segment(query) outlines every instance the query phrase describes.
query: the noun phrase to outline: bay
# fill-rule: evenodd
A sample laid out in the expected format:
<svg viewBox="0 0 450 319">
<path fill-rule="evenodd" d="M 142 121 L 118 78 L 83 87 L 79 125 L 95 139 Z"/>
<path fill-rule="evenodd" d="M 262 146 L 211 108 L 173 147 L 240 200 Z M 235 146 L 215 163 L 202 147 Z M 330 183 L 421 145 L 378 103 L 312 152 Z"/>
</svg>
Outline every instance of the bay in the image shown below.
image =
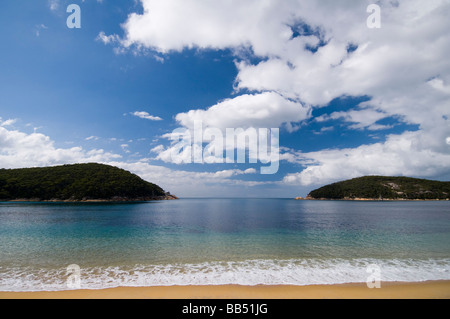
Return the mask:
<svg viewBox="0 0 450 319">
<path fill-rule="evenodd" d="M 131 203 L 0 203 L 0 291 L 67 290 L 68 265 L 79 265 L 82 288 L 93 289 L 123 286 L 139 286 L 205 284 L 325 284 L 366 281 L 368 265 L 375 264 L 381 266 L 383 281 L 416 281 L 450 279 L 450 201 L 408 202 L 302 201 L 287 199 L 231 199 L 184 199 L 173 201 Z"/>
</svg>

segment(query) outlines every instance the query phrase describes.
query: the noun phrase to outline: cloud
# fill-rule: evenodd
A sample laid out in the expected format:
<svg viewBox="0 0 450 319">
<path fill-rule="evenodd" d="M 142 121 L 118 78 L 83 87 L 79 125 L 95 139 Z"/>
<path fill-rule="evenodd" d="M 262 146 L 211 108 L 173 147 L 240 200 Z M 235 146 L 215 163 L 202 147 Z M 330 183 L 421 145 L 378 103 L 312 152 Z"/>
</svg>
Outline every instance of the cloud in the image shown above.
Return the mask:
<svg viewBox="0 0 450 319">
<path fill-rule="evenodd" d="M 298 102 L 292 101 L 275 92 L 265 92 L 257 94 L 247 94 L 224 100 L 205 110 L 198 109 L 176 115 L 177 122 L 182 126 L 191 129 L 194 127 L 195 121 L 201 121 L 204 127 L 209 127 L 218 128 L 223 130 L 227 128 L 277 128 L 286 123 L 288 128 L 292 128 L 292 124 L 305 120 L 309 117 L 310 108 Z"/>
<path fill-rule="evenodd" d="M 164 151 L 164 147 L 163 145 L 159 145 L 155 147 L 150 150 L 151 152 L 159 154 L 160 153 Z"/>
<path fill-rule="evenodd" d="M 118 35 L 111 35 L 107 36 L 103 31 L 99 33 L 96 39 L 97 41 L 101 41 L 102 42 L 106 45 L 106 44 L 110 44 L 115 43 L 120 41 L 120 39 Z"/>
<path fill-rule="evenodd" d="M 228 194 L 225 188 L 236 186 L 236 188 L 268 184 L 264 182 L 242 181 L 235 177 L 256 173 L 255 169 L 251 168 L 244 170 L 234 169 L 222 170 L 215 172 L 193 172 L 181 170 L 175 170 L 158 165 L 150 165 L 146 159 L 127 161 L 120 155 L 98 149 L 87 150 L 79 146 L 67 148 L 58 148 L 50 137 L 40 133 L 33 133 L 29 134 L 15 130 L 10 130 L 0 125 L 0 168 L 11 168 L 40 167 L 69 164 L 96 162 L 116 166 L 131 171 L 146 180 L 157 184 L 169 191 L 180 196 L 197 196 L 202 195 L 207 196 L 215 192 L 215 194 Z M 123 151 L 127 152 L 128 144 L 122 144 Z"/>
<path fill-rule="evenodd" d="M 383 28 L 374 30 L 366 27 L 368 1 L 322 1 L 306 0 L 300 1 L 252 0 L 246 1 L 232 0 L 228 1 L 174 0 L 161 1 L 151 0 L 141 0 L 144 10 L 142 14 L 132 13 L 123 25 L 125 36 L 121 41 L 124 46 L 144 47 L 163 53 L 191 48 L 236 49 L 243 47 L 250 48 L 255 55 L 265 59 L 256 64 L 245 60 L 237 63 L 239 73 L 236 79 L 236 88 L 257 91 L 274 91 L 287 97 L 298 99 L 309 105 L 325 105 L 335 98 L 345 95 L 357 96 L 362 95 L 381 96 L 387 93 L 387 102 L 391 95 L 400 95 L 410 92 L 412 86 L 420 85 L 430 78 L 444 73 L 447 78 L 448 65 L 446 57 L 449 47 L 449 36 L 446 31 L 450 25 L 446 15 L 450 10 L 450 4 L 445 0 L 433 0 L 425 3 L 420 0 L 413 0 L 394 2 L 386 0 L 378 2 L 382 9 Z M 393 113 L 398 110 L 388 110 Z"/>
<path fill-rule="evenodd" d="M 163 119 L 159 117 L 150 115 L 148 112 L 138 111 L 131 113 L 130 114 L 140 118 L 143 119 L 145 119 L 153 121 L 162 121 Z"/>
<path fill-rule="evenodd" d="M 112 161 L 107 164 L 122 168 L 136 174 L 145 180 L 155 183 L 171 193 L 181 196 L 207 196 L 242 196 L 242 187 L 251 187 L 275 184 L 272 182 L 244 181 L 235 178 L 242 175 L 254 174 L 256 170 L 252 169 L 243 170 L 233 169 L 214 172 L 195 172 L 184 170 L 175 170 L 162 166 L 149 164 L 147 161 L 126 162 L 120 161 Z"/>
<path fill-rule="evenodd" d="M 233 176 L 249 174 L 255 174 L 256 172 L 256 170 L 252 168 L 245 170 L 232 169 L 234 170 L 226 170 L 218 171 L 214 173 L 211 176 L 214 178 L 228 178 Z"/>
<path fill-rule="evenodd" d="M 124 46 L 134 45 L 151 48 L 160 53 L 166 53 L 172 51 L 180 51 L 184 49 L 193 47 L 222 49 L 232 47 L 238 47 L 259 40 L 261 46 L 267 46 L 267 37 L 271 38 L 276 44 L 280 34 L 288 38 L 290 36 L 288 27 L 279 23 L 272 13 L 278 13 L 282 9 L 287 15 L 289 7 L 280 2 L 266 1 L 263 5 L 257 0 L 240 1 L 236 0 L 207 2 L 191 0 L 176 1 L 172 0 L 163 1 L 141 0 L 144 11 L 143 15 L 134 13 L 130 15 L 124 25 L 126 36 L 123 41 Z"/>
<path fill-rule="evenodd" d="M 51 11 L 55 11 L 59 8 L 60 4 L 60 1 L 58 0 L 48 0 L 48 5 Z"/>
<path fill-rule="evenodd" d="M 450 85 L 445 85 L 444 81 L 442 79 L 438 78 L 431 79 L 433 80 L 428 81 L 428 84 L 435 89 L 447 95 L 450 95 Z"/>
<path fill-rule="evenodd" d="M 46 25 L 42 24 L 38 25 L 36 25 L 35 28 L 35 34 L 38 38 L 40 35 L 42 30 L 46 30 L 49 28 Z"/>
<path fill-rule="evenodd" d="M 386 142 L 360 146 L 352 149 L 335 149 L 304 153 L 285 153 L 282 158 L 308 167 L 299 173 L 287 175 L 282 182 L 287 184 L 316 185 L 368 175 L 403 176 L 428 177 L 441 178 L 450 174 L 450 154 L 448 150 L 448 139 L 445 135 L 449 130 L 437 129 L 432 132 L 425 134 L 419 131 L 415 132 L 405 132 L 399 135 L 390 135 Z"/>
<path fill-rule="evenodd" d="M 447 55 L 450 48 L 449 21 L 450 3 L 444 0 L 433 0 L 425 3 L 419 0 L 397 1 L 378 1 L 382 11 L 382 29 L 370 29 L 366 26 L 368 1 L 282 1 L 269 0 L 205 2 L 197 0 L 167 1 L 141 0 L 144 10 L 142 14 L 132 13 L 123 25 L 125 36 L 121 41 L 124 47 L 148 48 L 162 54 L 192 48 L 232 49 L 247 48 L 262 60 L 256 63 L 243 58 L 236 62 L 238 73 L 234 89 L 255 92 L 220 102 L 206 110 L 194 110 L 176 115 L 177 122 L 190 129 L 196 119 L 212 127 L 245 127 L 252 126 L 275 127 L 286 123 L 294 132 L 296 123 L 309 117 L 307 105 L 324 107 L 334 99 L 343 96 L 371 96 L 370 101 L 360 104 L 360 109 L 334 113 L 315 120 L 342 120 L 349 123 L 349 129 L 382 130 L 390 127 L 376 122 L 384 118 L 393 117 L 406 123 L 419 125 L 419 131 L 390 136 L 384 143 L 365 145 L 349 150 L 326 150 L 302 155 L 311 162 L 303 172 L 287 176 L 285 180 L 306 183 L 358 174 L 388 173 L 422 175 L 445 171 L 441 160 L 446 159 L 450 151 L 445 139 L 450 133 L 443 129 L 439 136 L 446 135 L 442 140 L 432 133 L 438 125 L 449 125 L 442 117 L 448 117 L 450 69 Z M 423 143 L 428 137 L 441 142 Z M 407 159 L 416 156 L 419 162 Z"/>
<path fill-rule="evenodd" d="M 120 158 L 120 156 L 105 151 L 101 149 L 85 150 L 81 147 L 65 148 L 59 148 L 55 147 L 54 142 L 46 135 L 39 133 L 35 133 L 29 134 L 14 130 L 9 130 L 0 125 L 0 167 L 5 168 L 15 168 L 28 167 L 45 166 L 75 163 L 98 162 L 102 162 Z"/>
<path fill-rule="evenodd" d="M 247 0 L 212 1 L 194 0 L 141 0 L 144 12 L 130 14 L 122 26 L 124 30 L 123 38 L 103 34 L 103 42 L 111 42 L 124 49 L 149 50 L 163 56 L 175 51 L 180 52 L 186 49 L 229 49 L 235 53 L 237 73 L 234 85 L 235 94 L 244 94 L 220 102 L 205 110 L 192 110 L 175 116 L 179 124 L 190 129 L 197 118 L 213 128 L 285 125 L 292 133 L 299 126 L 295 124 L 311 117 L 311 109 L 327 107 L 335 98 L 367 96 L 370 100 L 347 112 L 335 112 L 315 120 L 332 122 L 338 120 L 348 123 L 348 128 L 356 130 L 382 130 L 390 127 L 377 122 L 385 118 L 393 118 L 403 123 L 417 125 L 419 131 L 387 136 L 385 142 L 363 145 L 350 149 L 323 150 L 311 153 L 301 151 L 301 142 L 293 154 L 283 154 L 284 158 L 295 161 L 300 157 L 305 167 L 303 171 L 286 176 L 285 181 L 308 184 L 366 174 L 389 174 L 425 176 L 448 173 L 448 158 L 450 151 L 448 146 L 450 109 L 450 62 L 447 55 L 450 50 L 450 2 L 446 0 L 380 0 L 382 27 L 378 29 L 367 28 L 367 6 L 374 1 L 294 0 Z"/>
<path fill-rule="evenodd" d="M 181 164 L 192 163 L 194 158 L 201 158 L 203 163 L 223 163 L 228 160 L 234 161 L 223 152 L 230 150 L 239 154 L 244 154 L 248 150 L 248 161 L 278 162 L 278 141 L 267 140 L 267 145 L 271 146 L 270 151 L 264 152 L 264 146 L 259 138 L 266 132 L 270 132 L 283 126 L 290 132 L 296 129 L 295 124 L 310 117 L 310 108 L 298 102 L 289 100 L 274 92 L 264 92 L 259 94 L 247 94 L 224 100 L 205 110 L 199 109 L 177 114 L 175 118 L 181 127 L 173 132 L 161 136 L 172 141 L 170 146 L 166 148 L 162 145 L 155 146 L 151 151 L 157 154 L 155 159 L 170 163 Z M 201 137 L 202 146 L 196 142 Z M 246 141 L 241 144 L 235 141 Z M 208 144 L 205 148 L 203 144 Z"/>
<path fill-rule="evenodd" d="M 9 126 L 10 126 L 16 123 L 17 121 L 17 119 L 10 119 L 3 121 L 1 117 L 0 118 L 0 127 Z"/>
<path fill-rule="evenodd" d="M 377 130 L 391 128 L 391 126 L 385 125 L 376 124 L 378 121 L 388 117 L 388 114 L 372 109 L 367 108 L 365 109 L 356 109 L 344 112 L 334 112 L 329 115 L 325 114 L 315 118 L 316 121 L 321 122 L 333 120 L 342 120 L 349 123 L 354 123 L 348 126 L 352 129 L 362 130 L 360 129 Z"/>
</svg>

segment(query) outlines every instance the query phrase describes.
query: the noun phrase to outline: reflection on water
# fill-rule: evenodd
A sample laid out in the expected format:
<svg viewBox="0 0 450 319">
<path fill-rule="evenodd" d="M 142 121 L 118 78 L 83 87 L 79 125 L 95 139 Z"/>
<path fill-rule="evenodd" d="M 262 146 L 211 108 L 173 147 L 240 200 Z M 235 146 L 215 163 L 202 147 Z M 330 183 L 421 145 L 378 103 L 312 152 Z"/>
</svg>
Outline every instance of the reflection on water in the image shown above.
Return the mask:
<svg viewBox="0 0 450 319">
<path fill-rule="evenodd" d="M 315 270 L 321 262 L 327 265 L 337 265 L 344 270 L 345 262 L 383 260 L 388 263 L 407 265 L 409 260 L 414 265 L 421 264 L 421 268 L 434 267 L 434 262 L 443 263 L 442 269 L 447 270 L 446 260 L 450 259 L 450 202 L 357 202 L 335 201 L 297 201 L 285 199 L 186 199 L 184 200 L 125 204 L 100 203 L 92 204 L 30 203 L 0 203 L 0 272 L 3 278 L 26 276 L 29 267 L 59 273 L 68 265 L 77 264 L 95 274 L 110 268 L 126 272 L 137 271 L 137 267 L 151 268 L 177 265 L 189 273 L 200 264 L 210 273 L 222 263 L 236 262 L 244 273 L 251 271 L 251 261 L 257 261 L 257 268 L 268 262 L 268 269 L 281 269 L 276 261 L 287 262 L 293 270 L 307 272 L 301 262 L 312 261 Z"/>
<path fill-rule="evenodd" d="M 243 260 L 250 258 L 273 258 L 277 259 L 310 257 L 343 258 L 363 258 L 370 257 L 383 258 L 450 257 L 450 202 L 356 202 L 334 201 L 298 201 L 278 199 L 186 199 L 188 200 L 125 204 L 16 204 L 0 203 L 0 255 L 2 263 L 30 264 L 60 262 L 79 258 L 90 264 L 104 263 L 151 262 L 166 262 L 203 261 L 228 259 Z"/>
</svg>

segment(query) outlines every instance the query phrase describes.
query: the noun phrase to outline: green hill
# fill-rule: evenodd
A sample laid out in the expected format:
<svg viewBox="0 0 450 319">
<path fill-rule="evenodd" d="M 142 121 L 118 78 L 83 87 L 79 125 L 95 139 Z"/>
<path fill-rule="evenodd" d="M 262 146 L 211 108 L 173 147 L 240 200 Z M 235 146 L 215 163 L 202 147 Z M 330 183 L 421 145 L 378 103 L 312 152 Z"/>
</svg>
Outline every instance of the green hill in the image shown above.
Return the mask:
<svg viewBox="0 0 450 319">
<path fill-rule="evenodd" d="M 9 169 L 0 169 L 0 200 L 31 200 L 48 201 L 52 200 L 73 201 L 96 200 L 107 200 L 128 201 L 143 200 L 166 199 L 167 195 L 163 189 L 156 185 L 145 181 L 136 175 L 116 167 L 100 164 L 91 163 L 39 168 Z"/>
<path fill-rule="evenodd" d="M 381 199 L 398 200 L 448 200 L 450 197 L 450 182 L 444 182 L 404 177 L 366 176 L 331 184 L 312 191 L 307 198 L 312 199 L 373 199 L 377 200 Z"/>
</svg>

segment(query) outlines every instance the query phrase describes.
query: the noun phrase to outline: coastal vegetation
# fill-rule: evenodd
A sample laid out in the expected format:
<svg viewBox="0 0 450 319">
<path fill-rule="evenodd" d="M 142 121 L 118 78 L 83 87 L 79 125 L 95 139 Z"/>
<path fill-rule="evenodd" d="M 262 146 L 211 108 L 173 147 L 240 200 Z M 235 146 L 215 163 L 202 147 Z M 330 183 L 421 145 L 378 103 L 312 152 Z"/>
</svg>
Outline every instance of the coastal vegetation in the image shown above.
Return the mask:
<svg viewBox="0 0 450 319">
<path fill-rule="evenodd" d="M 306 199 L 313 199 L 356 200 L 360 199 L 387 200 L 450 200 L 450 182 L 446 182 L 406 177 L 365 176 L 335 183 L 322 187 L 311 192 Z"/>
<path fill-rule="evenodd" d="M 102 164 L 90 163 L 88 164 L 79 164 L 37 168 L 11 169 L 0 169 L 0 200 L 70 201 L 103 200 L 131 201 L 140 200 L 146 200 L 167 199 L 174 196 L 167 193 L 159 186 L 143 180 L 138 176 L 120 168 Z"/>
</svg>

